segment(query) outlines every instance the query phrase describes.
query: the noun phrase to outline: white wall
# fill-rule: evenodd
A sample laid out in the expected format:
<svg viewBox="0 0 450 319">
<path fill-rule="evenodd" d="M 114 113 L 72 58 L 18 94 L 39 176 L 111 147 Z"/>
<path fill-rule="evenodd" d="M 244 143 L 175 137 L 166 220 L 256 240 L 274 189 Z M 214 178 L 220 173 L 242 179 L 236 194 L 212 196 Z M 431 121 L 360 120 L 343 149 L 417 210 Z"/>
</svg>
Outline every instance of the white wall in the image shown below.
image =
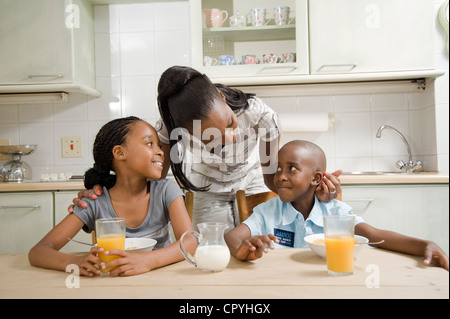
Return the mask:
<svg viewBox="0 0 450 319">
<path fill-rule="evenodd" d="M 0 107 L 0 138 L 10 138 L 12 144 L 39 144 L 36 153 L 24 158 L 33 168 L 34 178 L 39 179 L 41 172 L 70 172 L 81 175 L 92 163 L 91 147 L 98 129 L 109 120 L 122 116 L 136 115 L 154 124 L 158 117 L 156 102 L 156 88 L 160 74 L 170 65 L 190 65 L 190 42 L 188 1 L 179 2 L 101 6 L 95 6 L 95 38 L 97 87 L 104 95 L 96 100 L 83 95 L 71 95 L 69 104 L 43 105 L 9 105 Z M 406 150 L 398 137 L 386 131 L 380 140 L 375 138 L 376 129 L 382 124 L 390 124 L 402 131 L 411 144 L 414 158 L 424 161 L 427 170 L 438 170 L 449 173 L 449 129 L 448 112 L 449 104 L 448 75 L 449 57 L 444 48 L 444 33 L 436 21 L 437 42 L 435 46 L 437 68 L 447 71 L 446 75 L 429 84 L 425 94 L 413 93 L 403 93 L 286 97 L 265 99 L 268 104 L 278 111 L 295 109 L 301 111 L 324 110 L 335 114 L 336 126 L 326 133 L 284 134 L 283 142 L 295 138 L 302 138 L 316 142 L 324 148 L 329 160 L 328 170 L 339 168 L 346 170 L 393 170 L 395 162 L 400 158 L 405 159 Z M 61 136 L 83 136 L 83 159 L 61 159 Z M 443 0 L 436 0 L 436 14 Z"/>
</svg>

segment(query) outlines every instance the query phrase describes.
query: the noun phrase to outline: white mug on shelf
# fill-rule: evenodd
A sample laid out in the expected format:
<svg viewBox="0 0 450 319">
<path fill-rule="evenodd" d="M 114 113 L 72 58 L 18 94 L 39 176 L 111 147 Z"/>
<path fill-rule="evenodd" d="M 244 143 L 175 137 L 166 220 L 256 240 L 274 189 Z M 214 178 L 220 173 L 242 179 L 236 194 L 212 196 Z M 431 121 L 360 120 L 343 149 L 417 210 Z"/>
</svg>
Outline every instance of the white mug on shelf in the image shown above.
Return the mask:
<svg viewBox="0 0 450 319">
<path fill-rule="evenodd" d="M 250 18 L 251 25 L 256 27 L 266 25 L 273 19 L 271 18 L 270 18 L 266 20 L 267 10 L 262 8 L 255 8 L 251 9 L 248 15 L 246 16 Z"/>
<path fill-rule="evenodd" d="M 293 20 L 295 18 L 290 18 L 290 12 L 291 14 L 290 7 L 286 6 L 282 6 L 274 8 L 274 16 L 275 24 L 278 25 L 285 25 L 290 24 Z"/>
</svg>

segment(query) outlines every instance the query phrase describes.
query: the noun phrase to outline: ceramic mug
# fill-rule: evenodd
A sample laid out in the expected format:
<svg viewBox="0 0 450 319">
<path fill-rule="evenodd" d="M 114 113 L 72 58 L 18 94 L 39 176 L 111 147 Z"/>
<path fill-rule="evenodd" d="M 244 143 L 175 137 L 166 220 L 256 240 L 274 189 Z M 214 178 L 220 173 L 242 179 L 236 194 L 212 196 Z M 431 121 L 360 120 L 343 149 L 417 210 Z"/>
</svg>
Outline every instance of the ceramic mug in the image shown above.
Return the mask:
<svg viewBox="0 0 450 319">
<path fill-rule="evenodd" d="M 213 9 L 204 9 L 203 12 L 205 13 L 206 17 L 206 24 L 207 28 L 217 28 L 222 27 L 224 22 L 227 20 L 228 16 L 228 12 L 224 10 L 222 10 L 215 8 L 211 8 Z"/>
<path fill-rule="evenodd" d="M 284 53 L 286 54 L 282 54 L 282 63 L 295 63 L 296 61 L 296 54 L 294 53 Z"/>
<path fill-rule="evenodd" d="M 256 55 L 245 55 L 243 56 L 242 57 L 242 64 L 257 64 Z"/>
<path fill-rule="evenodd" d="M 279 57 L 275 54 L 263 54 L 263 63 L 266 64 L 273 64 L 280 63 L 281 61 L 281 57 Z"/>
<path fill-rule="evenodd" d="M 267 11 L 266 9 L 258 8 L 253 8 L 247 16 L 250 20 L 251 25 L 256 27 L 266 25 L 269 23 L 272 18 L 270 18 L 266 20 Z"/>
<path fill-rule="evenodd" d="M 206 66 L 212 66 L 217 65 L 218 62 L 217 59 L 214 58 L 209 56 L 204 56 L 203 61 L 203 65 Z"/>
<path fill-rule="evenodd" d="M 278 7 L 274 8 L 274 16 L 275 24 L 278 25 L 283 25 L 290 24 L 293 20 L 294 18 L 289 19 L 290 13 L 290 7 L 286 6 L 280 6 L 282 7 Z"/>
<path fill-rule="evenodd" d="M 236 15 L 230 17 L 230 22 L 229 20 L 230 27 L 244 27 L 247 25 L 247 21 L 245 16 L 241 16 L 238 11 L 237 13 L 236 11 Z"/>
<path fill-rule="evenodd" d="M 234 64 L 234 59 L 233 55 L 223 55 L 219 56 L 219 64 L 222 66 L 229 66 Z"/>
</svg>

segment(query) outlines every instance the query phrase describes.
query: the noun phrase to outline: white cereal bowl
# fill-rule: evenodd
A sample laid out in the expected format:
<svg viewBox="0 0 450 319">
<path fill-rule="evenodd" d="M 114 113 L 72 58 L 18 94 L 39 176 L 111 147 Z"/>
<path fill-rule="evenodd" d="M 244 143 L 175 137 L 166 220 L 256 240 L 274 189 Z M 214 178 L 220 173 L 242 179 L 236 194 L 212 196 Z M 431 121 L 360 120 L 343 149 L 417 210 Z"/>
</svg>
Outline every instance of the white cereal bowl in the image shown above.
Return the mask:
<svg viewBox="0 0 450 319">
<path fill-rule="evenodd" d="M 313 252 L 314 252 L 319 256 L 323 258 L 326 258 L 326 253 L 325 244 L 314 243 L 314 241 L 319 240 L 324 240 L 324 234 L 322 233 L 320 234 L 315 234 L 307 236 L 304 239 L 307 244 Z M 363 244 L 364 245 L 359 245 L 355 244 L 354 249 L 354 253 L 355 255 L 364 248 L 369 241 L 366 237 L 355 235 L 354 237 L 357 243 L 359 244 Z"/>
<path fill-rule="evenodd" d="M 125 250 L 134 252 L 141 251 L 152 251 L 157 242 L 156 240 L 150 238 L 146 238 L 142 237 L 143 238 L 126 238 L 125 241 Z"/>
</svg>

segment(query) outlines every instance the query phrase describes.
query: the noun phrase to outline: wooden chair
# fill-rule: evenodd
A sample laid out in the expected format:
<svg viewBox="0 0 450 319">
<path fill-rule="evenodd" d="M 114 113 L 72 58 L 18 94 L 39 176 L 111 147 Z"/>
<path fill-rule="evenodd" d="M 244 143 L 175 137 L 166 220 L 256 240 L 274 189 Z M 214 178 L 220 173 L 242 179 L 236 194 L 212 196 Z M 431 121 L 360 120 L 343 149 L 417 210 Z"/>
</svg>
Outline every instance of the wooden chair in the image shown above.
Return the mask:
<svg viewBox="0 0 450 319">
<path fill-rule="evenodd" d="M 185 193 L 185 203 L 186 209 L 188 213 L 191 220 L 192 220 L 193 210 L 194 193 L 189 191 Z M 95 231 L 92 231 L 91 233 L 92 239 L 92 243 L 93 245 L 96 244 L 96 240 Z"/>
<path fill-rule="evenodd" d="M 271 191 L 267 192 L 259 193 L 247 196 L 246 195 L 244 190 L 240 190 L 236 192 L 236 198 L 237 202 L 240 221 L 241 223 L 249 217 L 253 212 L 253 208 L 258 205 L 270 199 L 278 196 L 279 195 Z"/>
<path fill-rule="evenodd" d="M 244 190 L 240 190 L 236 192 L 236 198 L 237 202 L 240 221 L 241 223 L 249 217 L 253 212 L 253 208 L 258 205 L 269 200 L 270 199 L 278 196 L 279 195 L 271 191 L 262 193 L 259 193 L 247 196 L 246 195 Z M 336 199 L 342 202 L 342 187 L 340 187 L 340 190 L 337 195 Z"/>
</svg>

